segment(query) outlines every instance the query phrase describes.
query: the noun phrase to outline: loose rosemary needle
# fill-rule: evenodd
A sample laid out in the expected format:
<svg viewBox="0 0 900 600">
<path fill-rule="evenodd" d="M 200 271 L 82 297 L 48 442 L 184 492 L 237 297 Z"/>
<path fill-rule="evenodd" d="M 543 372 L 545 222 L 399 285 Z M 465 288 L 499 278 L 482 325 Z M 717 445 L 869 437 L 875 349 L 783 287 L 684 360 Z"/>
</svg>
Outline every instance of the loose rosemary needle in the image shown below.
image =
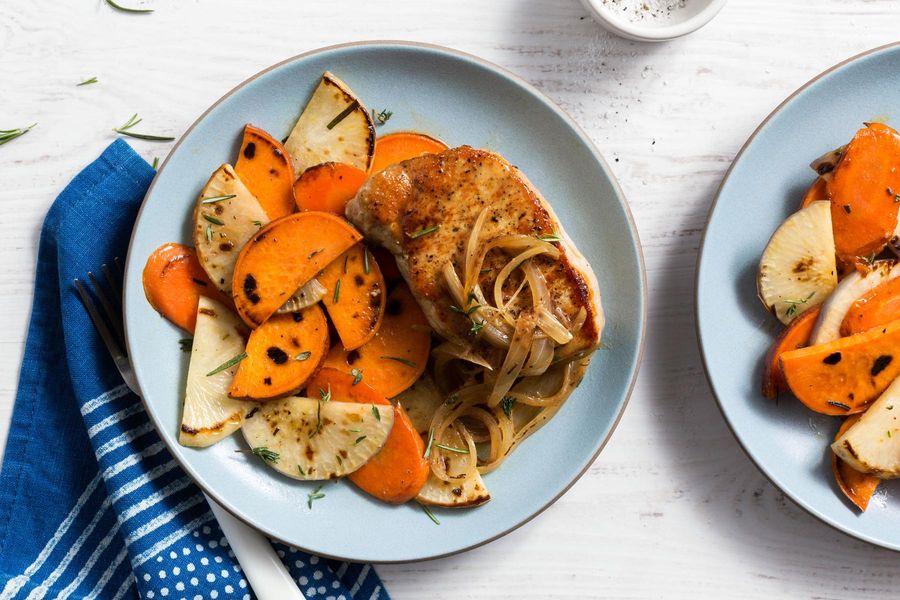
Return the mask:
<svg viewBox="0 0 900 600">
<path fill-rule="evenodd" d="M 88 79 L 86 79 L 75 85 L 77 86 L 77 87 L 89 85 L 98 83 L 98 78 L 95 76 Z"/>
<path fill-rule="evenodd" d="M 153 9 L 142 9 L 126 7 L 121 5 L 117 3 L 113 0 L 104 0 L 110 7 L 122 12 L 144 14 L 148 14 L 154 12 Z"/>
<path fill-rule="evenodd" d="M 155 141 L 172 141 L 176 138 L 168 136 L 160 136 L 138 133 L 131 131 L 131 129 L 142 121 L 136 112 L 127 122 L 118 128 L 114 128 L 113 131 L 122 135 L 144 140 Z"/>
<path fill-rule="evenodd" d="M 23 135 L 32 129 L 37 123 L 36 123 L 24 128 L 19 128 L 7 130 L 0 130 L 0 145 L 4 144 Z"/>
</svg>

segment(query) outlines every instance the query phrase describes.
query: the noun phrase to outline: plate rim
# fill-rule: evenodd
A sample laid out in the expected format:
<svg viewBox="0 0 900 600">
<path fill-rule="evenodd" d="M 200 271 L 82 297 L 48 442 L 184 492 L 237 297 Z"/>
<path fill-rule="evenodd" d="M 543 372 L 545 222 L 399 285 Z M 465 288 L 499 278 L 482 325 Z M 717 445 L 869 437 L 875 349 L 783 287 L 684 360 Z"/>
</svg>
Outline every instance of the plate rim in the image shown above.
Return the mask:
<svg viewBox="0 0 900 600">
<path fill-rule="evenodd" d="M 748 148 L 754 143 L 761 132 L 769 123 L 797 98 L 820 80 L 860 60 L 879 53 L 900 48 L 900 40 L 881 45 L 855 54 L 833 65 L 811 78 L 780 102 L 759 124 L 744 143 L 732 161 L 716 191 L 715 197 L 706 215 L 706 223 L 699 248 L 694 277 L 694 312 L 695 334 L 699 348 L 704 376 L 715 400 L 718 409 L 731 433 L 746 456 L 773 486 L 784 494 L 808 514 L 842 534 L 894 552 L 900 552 L 900 541 L 894 544 L 855 530 L 838 522 L 817 509 L 804 499 L 780 484 L 761 462 L 753 455 L 737 432 L 711 377 L 707 356 L 700 327 L 700 275 L 703 265 L 709 226 L 725 187 L 731 177 L 732 173 Z"/>
<path fill-rule="evenodd" d="M 469 53 L 442 45 L 404 40 L 373 39 L 341 43 L 314 48 L 286 58 L 259 71 L 235 85 L 204 110 L 179 137 L 160 165 L 143 199 L 130 236 L 124 271 L 123 290 L 128 289 L 133 260 L 139 260 L 131 251 L 138 227 L 146 206 L 146 200 L 154 190 L 160 175 L 184 140 L 218 106 L 238 91 L 269 72 L 299 60 L 342 49 L 357 47 L 400 47 L 433 51 L 474 63 L 509 79 L 534 96 L 563 120 L 588 148 L 610 182 L 624 213 L 638 261 L 639 273 L 638 281 L 642 307 L 638 325 L 639 337 L 633 372 L 624 393 L 624 398 L 609 430 L 583 468 L 557 494 L 527 517 L 490 537 L 447 552 L 431 553 L 415 558 L 395 560 L 372 560 L 322 553 L 285 540 L 276 532 L 262 527 L 255 523 L 251 515 L 245 515 L 229 503 L 214 487 L 205 485 L 187 460 L 171 448 L 165 437 L 160 435 L 173 457 L 196 486 L 206 495 L 235 518 L 274 541 L 329 559 L 371 562 L 377 564 L 407 564 L 449 557 L 475 549 L 503 537 L 534 519 L 555 503 L 578 482 L 596 460 L 614 434 L 625 412 L 635 388 L 645 352 L 648 311 L 648 288 L 646 267 L 641 240 L 629 202 L 608 163 L 592 140 L 570 115 L 545 94 L 523 78 L 492 62 Z M 139 393 L 139 397 L 155 429 L 160 430 L 162 426 L 143 394 Z M 130 355 L 133 342 L 129 334 L 128 320 L 124 318 L 126 347 Z M 127 302 L 123 293 L 123 314 L 128 315 Z"/>
</svg>

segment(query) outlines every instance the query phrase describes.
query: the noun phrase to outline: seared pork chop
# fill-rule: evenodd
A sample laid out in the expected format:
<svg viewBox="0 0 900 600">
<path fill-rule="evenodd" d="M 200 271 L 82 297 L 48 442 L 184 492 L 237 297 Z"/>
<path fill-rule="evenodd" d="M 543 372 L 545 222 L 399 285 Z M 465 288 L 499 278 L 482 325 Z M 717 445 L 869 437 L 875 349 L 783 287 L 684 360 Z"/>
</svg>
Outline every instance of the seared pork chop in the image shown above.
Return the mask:
<svg viewBox="0 0 900 600">
<path fill-rule="evenodd" d="M 567 353 L 594 349 L 598 346 L 604 321 L 597 280 L 588 263 L 565 232 L 549 204 L 519 170 L 497 153 L 463 146 L 439 154 L 420 156 L 392 166 L 369 178 L 346 208 L 346 217 L 368 237 L 386 248 L 396 257 L 399 268 L 435 331 L 446 339 L 471 343 L 478 342 L 479 332 L 469 316 L 459 311 L 449 290 L 442 271 L 449 260 L 464 279 L 466 248 L 473 227 L 483 210 L 487 210 L 479 236 L 479 247 L 501 236 L 517 234 L 548 240 L 560 250 L 558 260 L 542 254 L 532 259 L 545 278 L 555 314 L 561 323 L 573 330 L 574 338 L 566 347 Z M 487 298 L 493 298 L 494 283 L 500 271 L 520 251 L 501 247 L 488 253 L 478 275 L 478 281 Z M 531 292 L 527 288 L 515 295 L 524 276 L 518 268 L 502 286 L 503 303 L 511 301 L 510 311 L 518 314 L 532 306 Z"/>
</svg>

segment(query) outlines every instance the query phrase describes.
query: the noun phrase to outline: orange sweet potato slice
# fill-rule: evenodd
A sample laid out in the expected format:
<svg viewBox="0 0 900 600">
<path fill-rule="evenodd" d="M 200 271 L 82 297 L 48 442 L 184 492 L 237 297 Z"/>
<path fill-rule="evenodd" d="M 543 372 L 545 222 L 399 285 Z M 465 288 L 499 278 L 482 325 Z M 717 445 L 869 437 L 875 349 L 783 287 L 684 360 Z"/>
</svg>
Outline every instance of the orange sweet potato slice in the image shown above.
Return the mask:
<svg viewBox="0 0 900 600">
<path fill-rule="evenodd" d="M 412 158 L 426 154 L 434 154 L 442 152 L 448 149 L 447 145 L 439 140 L 423 134 L 411 132 L 397 132 L 378 138 L 375 144 L 375 152 L 370 172 L 377 173 L 389 166 L 403 161 Z"/>
<path fill-rule="evenodd" d="M 885 326 L 826 343 L 783 353 L 780 358 L 781 366 L 791 392 L 807 407 L 819 413 L 840 416 L 861 412 L 885 390 L 892 381 L 900 375 L 900 356 L 896 356 L 900 350 L 900 319 Z"/>
<path fill-rule="evenodd" d="M 293 167 L 287 152 L 281 144 L 262 129 L 247 124 L 244 130 L 243 139 L 235 167 L 235 171 L 272 220 L 291 214 L 294 210 L 292 186 L 294 179 Z"/>
<path fill-rule="evenodd" d="M 827 182 L 827 178 L 823 176 L 819 176 L 811 185 L 805 194 L 800 207 L 802 209 L 807 207 L 815 201 L 824 200 L 828 200 Z"/>
<path fill-rule="evenodd" d="M 339 337 L 345 350 L 354 350 L 372 339 L 380 327 L 385 307 L 385 283 L 377 263 L 363 244 L 356 244 L 322 271 L 317 280 L 328 290 L 322 302 Z"/>
<path fill-rule="evenodd" d="M 426 318 L 406 285 L 401 283 L 388 297 L 381 326 L 376 334 L 369 342 L 354 350 L 347 351 L 337 344 L 333 345 L 323 366 L 334 368 L 344 373 L 362 375 L 364 381 L 390 399 L 409 387 L 420 377 L 426 366 L 431 346 L 431 331 Z"/>
<path fill-rule="evenodd" d="M 877 327 L 883 326 L 892 321 L 900 319 L 900 278 L 894 278 L 876 287 L 854 302 L 841 324 L 841 335 L 848 336 Z"/>
<path fill-rule="evenodd" d="M 343 215 L 345 206 L 355 195 L 367 176 L 365 171 L 343 163 L 327 162 L 310 167 L 302 173 L 293 186 L 293 197 L 297 207 L 301 210 L 310 210 L 330 212 Z"/>
<path fill-rule="evenodd" d="M 872 475 L 862 473 L 854 469 L 832 452 L 832 472 L 838 486 L 846 497 L 864 513 L 881 479 Z M 862 416 L 858 414 L 849 417 L 843 422 L 835 437 L 835 441 Z"/>
<path fill-rule="evenodd" d="M 858 131 L 853 140 L 848 144 L 827 185 L 831 203 L 836 252 L 841 261 L 852 262 L 854 258 L 870 256 L 883 250 L 893 235 L 897 226 L 900 204 L 897 200 L 900 189 L 900 134 L 885 124 L 871 123 Z"/>
<path fill-rule="evenodd" d="M 339 256 L 360 240 L 362 236 L 348 222 L 336 216 L 322 212 L 303 212 L 290 215 L 274 221 L 262 229 L 244 246 L 235 265 L 232 292 L 235 304 L 239 314 L 249 326 L 255 327 L 264 322 L 298 289 Z"/>
<path fill-rule="evenodd" d="M 329 345 L 328 327 L 324 314 L 317 304 L 298 312 L 276 315 L 251 332 L 245 351 L 247 355 L 240 363 L 229 390 L 229 396 L 237 398 L 266 399 L 287 395 L 297 392 L 316 371 L 327 354 Z"/>
<path fill-rule="evenodd" d="M 199 299 L 202 295 L 230 306 L 232 301 L 220 292 L 211 282 L 198 260 L 193 248 L 175 243 L 166 243 L 155 250 L 148 258 L 142 274 L 142 281 L 146 297 L 152 307 L 177 326 L 193 334 L 195 326 Z"/>
<path fill-rule="evenodd" d="M 424 443 L 404 409 L 400 405 L 392 406 L 379 391 L 351 375 L 329 368 L 323 368 L 308 382 L 307 395 L 318 398 L 318 390 L 330 390 L 332 400 L 340 401 L 384 405 L 386 410 L 394 410 L 394 423 L 388 438 L 381 450 L 364 465 L 349 475 L 349 479 L 365 492 L 388 503 L 401 504 L 414 498 L 425 483 L 430 471 L 429 463 L 424 457 Z"/>
<path fill-rule="evenodd" d="M 779 360 L 781 355 L 785 352 L 802 348 L 807 346 L 817 319 L 821 310 L 821 306 L 817 306 L 803 312 L 800 316 L 796 317 L 790 324 L 778 337 L 767 355 L 763 374 L 762 393 L 767 399 L 775 399 L 779 394 L 788 390 L 788 386 L 783 374 Z"/>
</svg>

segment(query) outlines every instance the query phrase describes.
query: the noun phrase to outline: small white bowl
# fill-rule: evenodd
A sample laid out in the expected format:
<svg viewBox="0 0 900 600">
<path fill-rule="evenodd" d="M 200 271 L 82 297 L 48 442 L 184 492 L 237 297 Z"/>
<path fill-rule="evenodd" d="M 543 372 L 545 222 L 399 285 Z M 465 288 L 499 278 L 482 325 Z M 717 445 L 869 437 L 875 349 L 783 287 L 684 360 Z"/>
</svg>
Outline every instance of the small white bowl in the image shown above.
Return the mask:
<svg viewBox="0 0 900 600">
<path fill-rule="evenodd" d="M 726 4 L 727 0 L 687 0 L 686 6 L 673 9 L 670 18 L 650 18 L 640 21 L 633 21 L 622 15 L 620 10 L 607 4 L 602 0 L 582 0 L 583 4 L 597 22 L 607 30 L 619 36 L 636 41 L 651 42 L 662 42 L 686 35 L 706 25 Z M 622 0 L 625 4 L 628 0 Z"/>
</svg>

